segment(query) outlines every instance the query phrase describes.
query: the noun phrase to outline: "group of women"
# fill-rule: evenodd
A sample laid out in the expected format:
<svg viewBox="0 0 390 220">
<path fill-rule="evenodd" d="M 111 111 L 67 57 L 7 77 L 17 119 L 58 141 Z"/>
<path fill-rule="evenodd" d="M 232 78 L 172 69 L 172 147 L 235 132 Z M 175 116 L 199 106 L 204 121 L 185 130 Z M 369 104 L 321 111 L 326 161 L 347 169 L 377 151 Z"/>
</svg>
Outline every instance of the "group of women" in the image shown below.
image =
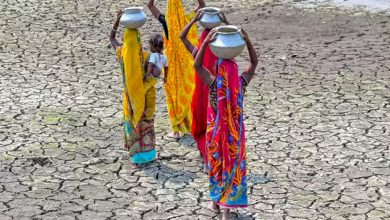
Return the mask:
<svg viewBox="0 0 390 220">
<path fill-rule="evenodd" d="M 150 53 L 144 52 L 142 46 L 142 39 L 139 30 L 125 29 L 122 45 L 115 39 L 122 12 L 119 12 L 110 34 L 110 40 L 116 52 L 117 57 L 122 69 L 124 90 L 123 91 L 123 104 L 125 143 L 125 147 L 129 150 L 132 163 L 135 166 L 153 161 L 157 158 L 156 143 L 154 128 L 154 117 L 156 101 L 156 85 L 158 77 L 163 76 L 169 116 L 173 132 L 173 137 L 180 138 L 180 133 L 192 133 L 204 162 L 204 170 L 208 171 L 210 183 L 211 210 L 218 214 L 223 208 L 222 219 L 228 219 L 230 208 L 248 207 L 246 164 L 245 133 L 243 117 L 243 100 L 245 89 L 253 77 L 258 62 L 256 53 L 246 32 L 242 31 L 249 52 L 250 62 L 244 72 L 239 75 L 236 61 L 232 59 L 222 59 L 215 56 L 208 46 L 214 39 L 214 30 L 204 30 L 199 37 L 195 23 L 200 20 L 202 13 L 201 8 L 205 7 L 204 0 L 198 0 L 198 7 L 191 13 L 186 15 L 181 0 L 168 0 L 166 18 L 155 5 L 153 0 L 149 0 L 148 7 L 153 15 L 163 26 L 164 36 L 156 35 L 149 40 L 150 48 Z M 228 24 L 226 17 L 221 13 L 221 18 L 224 23 Z"/>
</svg>

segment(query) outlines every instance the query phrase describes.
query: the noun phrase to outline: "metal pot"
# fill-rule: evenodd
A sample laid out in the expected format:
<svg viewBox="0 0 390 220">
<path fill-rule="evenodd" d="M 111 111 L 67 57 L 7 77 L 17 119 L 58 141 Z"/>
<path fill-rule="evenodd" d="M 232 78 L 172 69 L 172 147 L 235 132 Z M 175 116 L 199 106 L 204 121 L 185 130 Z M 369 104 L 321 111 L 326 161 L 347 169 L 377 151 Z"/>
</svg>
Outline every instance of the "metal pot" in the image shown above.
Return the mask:
<svg viewBox="0 0 390 220">
<path fill-rule="evenodd" d="M 246 43 L 243 38 L 241 34 L 241 30 L 236 26 L 230 25 L 226 26 L 221 26 L 216 28 L 217 32 L 215 34 L 216 40 L 210 43 L 210 48 L 215 55 L 220 58 L 227 59 L 231 59 L 235 57 L 239 56 L 245 47 Z"/>
<path fill-rule="evenodd" d="M 220 9 L 215 7 L 206 7 L 201 9 L 201 10 L 203 13 L 203 14 L 199 22 L 204 28 L 208 29 L 212 29 L 221 25 L 222 23 L 222 21 L 220 17 L 219 18 Z"/>
<path fill-rule="evenodd" d="M 131 29 L 136 29 L 143 26 L 145 23 L 147 19 L 147 17 L 145 13 L 143 12 L 143 8 L 141 7 L 130 7 L 124 9 L 123 14 L 120 20 L 120 24 L 125 27 Z"/>
</svg>

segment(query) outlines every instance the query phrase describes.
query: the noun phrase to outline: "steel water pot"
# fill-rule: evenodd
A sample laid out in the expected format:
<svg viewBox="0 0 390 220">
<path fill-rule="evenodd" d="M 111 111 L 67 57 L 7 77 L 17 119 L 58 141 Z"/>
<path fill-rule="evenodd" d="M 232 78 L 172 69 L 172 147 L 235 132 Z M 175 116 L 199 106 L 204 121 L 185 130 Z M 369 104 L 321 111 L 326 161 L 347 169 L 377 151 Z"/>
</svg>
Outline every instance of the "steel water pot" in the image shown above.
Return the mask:
<svg viewBox="0 0 390 220">
<path fill-rule="evenodd" d="M 199 22 L 204 28 L 208 29 L 212 29 L 221 25 L 222 23 L 222 21 L 220 17 L 219 18 L 220 9 L 215 7 L 206 7 L 201 9 L 200 9 L 203 13 L 203 14 Z"/>
<path fill-rule="evenodd" d="M 215 36 L 216 40 L 210 43 L 210 48 L 215 55 L 220 58 L 227 59 L 231 59 L 237 57 L 237 55 L 238 57 L 245 47 L 246 43 L 243 38 L 241 34 L 241 30 L 236 26 L 230 25 L 226 25 L 228 26 L 222 26 L 215 28 L 216 31 Z"/>
<path fill-rule="evenodd" d="M 144 12 L 142 7 L 128 7 L 130 8 L 126 8 L 123 10 L 123 14 L 120 20 L 120 24 L 125 27 L 131 29 L 136 29 L 142 27 L 145 23 L 147 19 L 147 17 L 145 13 Z"/>
</svg>

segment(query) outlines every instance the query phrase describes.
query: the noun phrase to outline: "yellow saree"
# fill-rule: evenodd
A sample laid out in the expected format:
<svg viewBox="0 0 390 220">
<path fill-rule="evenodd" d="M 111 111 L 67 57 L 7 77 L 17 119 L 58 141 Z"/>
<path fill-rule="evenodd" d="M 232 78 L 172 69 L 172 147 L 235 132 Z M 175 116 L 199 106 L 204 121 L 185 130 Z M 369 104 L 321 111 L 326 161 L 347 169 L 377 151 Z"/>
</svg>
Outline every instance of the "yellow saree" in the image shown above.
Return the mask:
<svg viewBox="0 0 390 220">
<path fill-rule="evenodd" d="M 139 31 L 131 29 L 126 29 L 123 38 L 124 41 L 122 51 L 121 51 L 124 62 L 123 63 L 124 77 L 123 77 L 125 86 L 124 91 L 129 96 L 128 100 L 124 100 L 124 110 L 130 110 L 130 105 L 132 112 L 125 112 L 125 121 L 131 120 L 133 127 L 137 127 L 138 123 L 140 120 L 144 111 L 145 105 L 144 88 L 144 84 L 142 83 L 143 79 L 143 57 L 141 41 Z"/>
<path fill-rule="evenodd" d="M 126 29 L 123 38 L 123 46 L 117 50 L 117 58 L 122 68 L 124 89 L 123 92 L 123 122 L 124 128 L 125 148 L 129 150 L 130 158 L 132 163 L 139 164 L 147 163 L 155 160 L 157 156 L 155 135 L 154 128 L 154 119 L 156 96 L 156 90 L 155 85 L 157 81 L 156 79 L 148 79 L 144 81 L 144 72 L 143 65 L 146 58 L 147 54 L 142 51 L 141 37 L 138 30 Z"/>
<path fill-rule="evenodd" d="M 194 87 L 194 76 L 195 72 L 193 66 L 193 59 L 190 53 L 189 54 L 179 37 L 181 32 L 188 22 L 195 14 L 194 12 L 189 15 L 185 16 L 184 9 L 181 0 L 168 0 L 167 11 L 166 16 L 169 35 L 169 40 L 166 41 L 166 53 L 168 60 L 168 78 L 165 87 L 166 96 L 169 116 L 173 131 L 178 132 L 183 132 L 187 133 L 191 131 L 191 120 L 192 118 L 190 108 Z M 198 39 L 196 26 L 193 27 L 188 35 L 188 37 L 194 46 L 198 44 Z"/>
</svg>

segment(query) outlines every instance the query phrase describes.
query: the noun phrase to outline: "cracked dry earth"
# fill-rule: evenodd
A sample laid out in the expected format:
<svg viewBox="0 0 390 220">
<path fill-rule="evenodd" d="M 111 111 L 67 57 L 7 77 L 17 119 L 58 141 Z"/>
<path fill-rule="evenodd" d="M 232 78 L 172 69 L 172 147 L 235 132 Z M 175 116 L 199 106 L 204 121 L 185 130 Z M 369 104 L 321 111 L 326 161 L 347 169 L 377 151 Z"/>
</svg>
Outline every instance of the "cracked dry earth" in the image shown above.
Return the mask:
<svg viewBox="0 0 390 220">
<path fill-rule="evenodd" d="M 4 0 L 0 2 L 0 176 L 0 219 L 206 219 L 218 219 L 206 207 L 209 202 L 207 177 L 202 172 L 194 141 L 188 136 L 177 142 L 165 137 L 169 129 L 163 89 L 159 86 L 158 111 L 156 115 L 157 142 L 161 160 L 138 170 L 131 170 L 126 152 L 122 148 L 121 75 L 112 49 L 108 47 L 108 32 L 117 9 L 129 5 L 125 2 L 57 0 L 31 1 Z M 390 170 L 389 166 L 390 120 L 390 18 L 385 16 L 325 11 L 305 11 L 276 3 L 263 4 L 259 1 L 239 1 L 228 0 L 208 2 L 226 9 L 232 22 L 243 26 L 250 34 L 259 53 L 261 63 L 256 76 L 248 89 L 246 100 L 247 149 L 250 180 L 250 208 L 238 211 L 236 219 L 390 219 Z M 142 29 L 145 45 L 150 33 L 161 32 L 161 26 L 151 19 Z M 242 68 L 247 61 L 245 53 L 238 60 Z"/>
</svg>

